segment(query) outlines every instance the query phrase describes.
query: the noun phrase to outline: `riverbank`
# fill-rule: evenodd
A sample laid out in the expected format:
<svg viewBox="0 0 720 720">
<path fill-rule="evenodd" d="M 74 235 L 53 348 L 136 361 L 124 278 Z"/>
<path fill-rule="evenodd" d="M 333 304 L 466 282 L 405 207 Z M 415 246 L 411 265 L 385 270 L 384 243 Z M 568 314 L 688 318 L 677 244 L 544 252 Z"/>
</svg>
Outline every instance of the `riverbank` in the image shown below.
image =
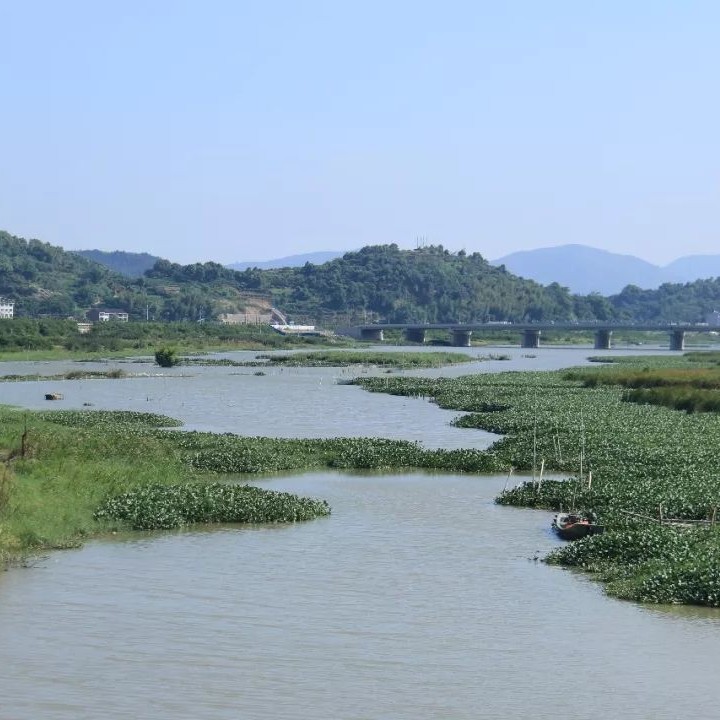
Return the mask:
<svg viewBox="0 0 720 720">
<path fill-rule="evenodd" d="M 182 353 L 249 350 L 287 349 L 330 345 L 349 346 L 354 342 L 346 338 L 304 337 L 282 335 L 268 325 L 227 325 L 219 323 L 139 322 L 97 322 L 88 333 L 79 333 L 77 322 L 68 320 L 17 318 L 0 323 L 0 360 L 66 360 L 114 358 L 141 354 L 152 355 L 159 346 L 169 346 Z"/>
<path fill-rule="evenodd" d="M 96 514 L 111 499 L 156 486 L 180 488 L 197 483 L 210 484 L 225 476 L 245 483 L 265 473 L 293 470 L 340 468 L 347 469 L 416 467 L 479 472 L 495 471 L 494 457 L 477 450 L 426 450 L 413 442 L 363 438 L 339 438 L 326 440 L 253 438 L 224 434 L 173 431 L 166 428 L 180 425 L 171 418 L 149 413 L 114 411 L 24 411 L 0 407 L 0 456 L 3 460 L 0 487 L 0 561 L 4 564 L 20 561 L 29 554 L 58 548 L 77 547 L 84 539 L 104 533 L 142 527 L 119 515 Z M 156 515 L 168 516 L 168 505 L 146 498 Z"/>
</svg>

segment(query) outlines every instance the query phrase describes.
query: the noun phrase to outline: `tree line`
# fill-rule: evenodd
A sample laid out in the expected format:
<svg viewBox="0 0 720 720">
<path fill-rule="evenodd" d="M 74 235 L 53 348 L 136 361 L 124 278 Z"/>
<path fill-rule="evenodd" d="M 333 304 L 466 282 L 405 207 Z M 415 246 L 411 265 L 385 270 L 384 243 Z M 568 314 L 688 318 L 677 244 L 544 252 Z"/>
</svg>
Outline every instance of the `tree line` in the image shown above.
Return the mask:
<svg viewBox="0 0 720 720">
<path fill-rule="evenodd" d="M 708 312 L 720 307 L 720 280 L 713 278 L 685 284 L 666 284 L 655 290 L 643 290 L 633 285 L 612 296 L 574 294 L 556 282 L 546 286 L 511 274 L 503 267 L 491 266 L 479 253 L 451 252 L 440 245 L 401 251 L 396 244 L 370 246 L 323 264 L 290 268 L 233 270 L 213 262 L 179 265 L 160 258 L 140 277 L 127 277 L 87 258 L 37 240 L 25 240 L 0 231 L 0 295 L 15 300 L 18 316 L 74 317 L 80 320 L 89 308 L 100 306 L 122 309 L 134 320 L 194 322 L 217 319 L 221 313 L 244 313 L 250 296 L 260 296 L 298 322 L 329 326 L 372 321 L 399 322 L 580 321 L 702 322 Z"/>
</svg>

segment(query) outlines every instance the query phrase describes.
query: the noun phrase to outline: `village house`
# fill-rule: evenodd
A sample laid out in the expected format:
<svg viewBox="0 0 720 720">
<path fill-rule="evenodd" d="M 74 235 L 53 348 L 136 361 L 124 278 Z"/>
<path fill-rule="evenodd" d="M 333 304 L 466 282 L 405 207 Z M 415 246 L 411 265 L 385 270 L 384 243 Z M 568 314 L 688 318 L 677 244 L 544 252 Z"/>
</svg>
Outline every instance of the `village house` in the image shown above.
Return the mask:
<svg viewBox="0 0 720 720">
<path fill-rule="evenodd" d="M 10 319 L 14 317 L 14 301 L 8 300 L 4 298 L 0 298 L 0 319 Z"/>
<path fill-rule="evenodd" d="M 127 312 L 121 309 L 101 308 L 92 308 L 85 314 L 89 321 L 97 321 L 104 322 L 112 320 L 124 322 L 128 322 L 129 316 Z"/>
</svg>

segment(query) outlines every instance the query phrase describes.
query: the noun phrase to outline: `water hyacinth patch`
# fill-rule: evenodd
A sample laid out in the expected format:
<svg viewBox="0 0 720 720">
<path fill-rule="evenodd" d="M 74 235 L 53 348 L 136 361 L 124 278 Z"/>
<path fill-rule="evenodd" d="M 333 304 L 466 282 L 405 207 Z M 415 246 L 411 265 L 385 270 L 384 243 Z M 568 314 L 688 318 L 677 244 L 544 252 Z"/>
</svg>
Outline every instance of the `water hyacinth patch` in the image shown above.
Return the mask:
<svg viewBox="0 0 720 720">
<path fill-rule="evenodd" d="M 88 427 L 103 426 L 108 428 L 126 426 L 151 428 L 174 427 L 179 427 L 183 424 L 174 418 L 158 414 L 133 411 L 74 410 L 63 410 L 61 411 L 48 411 L 37 413 L 37 417 L 43 420 L 62 425 L 74 427 Z"/>
<path fill-rule="evenodd" d="M 467 412 L 454 423 L 463 427 L 474 427 L 504 435 L 488 452 L 498 467 L 529 472 L 543 464 L 546 472 L 560 472 L 571 476 L 566 480 L 524 481 L 500 494 L 497 503 L 557 510 L 575 509 L 592 512 L 607 529 L 604 535 L 594 536 L 565 547 L 550 556 L 549 562 L 594 570 L 612 595 L 642 601 L 720 605 L 720 458 L 716 450 L 720 443 L 720 417 L 713 412 L 686 412 L 627 401 L 628 387 L 687 394 L 689 388 L 695 393 L 696 409 L 713 410 L 717 356 L 708 359 L 709 370 L 697 366 L 702 359 L 695 354 L 691 360 L 675 357 L 620 360 L 608 366 L 562 372 L 486 374 L 453 378 L 360 378 L 353 382 L 371 391 L 427 398 L 444 408 Z M 685 521 L 687 526 L 657 524 L 659 518 Z M 628 524 L 628 512 L 643 515 L 650 519 Z"/>
<path fill-rule="evenodd" d="M 247 485 L 237 485 L 218 483 L 190 483 L 181 485 L 150 485 L 107 499 L 95 513 L 95 518 L 99 520 L 118 520 L 137 530 L 168 529 L 199 523 L 288 523 L 308 520 L 329 515 L 330 508 L 326 501 L 300 497 L 289 493 L 267 490 Z"/>
</svg>

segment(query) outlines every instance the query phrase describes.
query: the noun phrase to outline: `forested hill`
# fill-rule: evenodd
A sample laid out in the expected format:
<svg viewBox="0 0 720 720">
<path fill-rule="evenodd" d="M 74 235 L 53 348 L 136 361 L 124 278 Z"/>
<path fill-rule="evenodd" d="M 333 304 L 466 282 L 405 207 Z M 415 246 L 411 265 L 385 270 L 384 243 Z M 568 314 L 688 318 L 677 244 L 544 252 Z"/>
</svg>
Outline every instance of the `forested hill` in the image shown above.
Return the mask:
<svg viewBox="0 0 720 720">
<path fill-rule="evenodd" d="M 15 301 L 17 314 L 28 315 L 46 314 L 50 315 L 67 316 L 75 314 L 79 307 L 89 307 L 100 297 L 115 300 L 118 292 L 122 292 L 124 279 L 104 267 L 63 249 L 34 239 L 27 240 L 13 236 L 0 230 L 0 295 Z"/>
<path fill-rule="evenodd" d="M 148 278 L 173 282 L 231 282 L 243 290 L 271 295 L 274 305 L 296 319 L 328 325 L 373 321 L 392 322 L 465 322 L 483 320 L 530 320 L 584 318 L 609 318 L 613 312 L 610 304 L 600 296 L 574 297 L 558 285 L 543 286 L 514 276 L 501 268 L 492 267 L 480 254 L 451 253 L 440 246 L 430 246 L 408 251 L 394 245 L 370 246 L 318 266 L 309 264 L 299 268 L 253 269 L 236 272 L 213 263 L 182 266 L 160 260 L 147 274 Z"/>
<path fill-rule="evenodd" d="M 492 267 L 480 254 L 452 253 L 438 245 L 403 251 L 395 245 L 369 246 L 321 265 L 261 270 L 254 267 L 238 273 L 215 262 L 182 266 L 160 259 L 140 279 L 123 276 L 78 255 L 37 240 L 25 240 L 0 231 L 0 295 L 15 300 L 17 314 L 29 316 L 44 314 L 82 318 L 89 307 L 101 305 L 128 310 L 132 319 L 183 320 L 215 319 L 222 313 L 243 313 L 260 300 L 283 310 L 292 320 L 330 327 L 359 322 L 441 322 L 587 320 L 640 320 L 700 322 L 707 312 L 720 308 L 720 280 L 705 280 L 683 285 L 664 285 L 653 291 L 643 291 L 631 285 L 614 297 L 573 295 L 556 283 L 545 286 L 512 275 L 503 267 Z"/>
<path fill-rule="evenodd" d="M 639 322 L 674 322 L 683 323 L 704 322 L 708 313 L 720 310 L 720 278 L 699 279 L 689 283 L 665 283 L 655 290 L 643 290 L 633 285 L 626 286 L 622 292 L 609 298 L 618 317 L 632 319 Z"/>
<path fill-rule="evenodd" d="M 279 307 L 301 315 L 311 315 L 319 309 L 330 319 L 357 321 L 367 319 L 391 322 L 463 322 L 487 320 L 532 320 L 607 316 L 612 310 L 603 298 L 572 297 L 567 290 L 556 285 L 544 287 L 532 281 L 521 279 L 500 268 L 493 267 L 479 254 L 451 253 L 440 245 L 402 251 L 395 244 L 366 247 L 320 266 L 265 271 L 257 277 L 263 290 L 270 291 Z"/>
</svg>

